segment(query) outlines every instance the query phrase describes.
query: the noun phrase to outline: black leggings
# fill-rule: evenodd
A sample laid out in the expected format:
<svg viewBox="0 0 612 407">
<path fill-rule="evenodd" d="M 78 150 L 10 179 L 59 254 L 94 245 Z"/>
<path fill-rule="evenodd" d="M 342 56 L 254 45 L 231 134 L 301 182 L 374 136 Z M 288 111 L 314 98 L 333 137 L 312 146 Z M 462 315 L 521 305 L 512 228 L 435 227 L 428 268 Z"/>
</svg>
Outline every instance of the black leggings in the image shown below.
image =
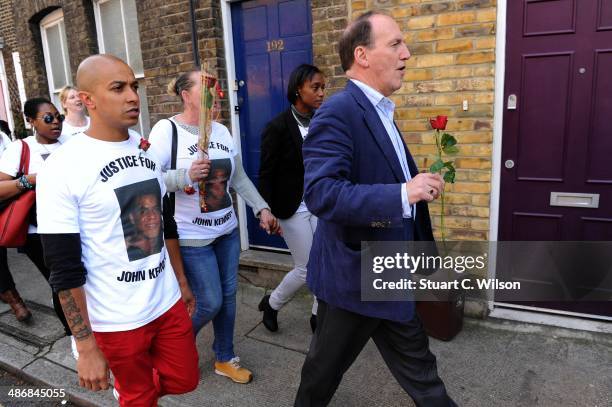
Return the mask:
<svg viewBox="0 0 612 407">
<path fill-rule="evenodd" d="M 50 271 L 44 263 L 43 250 L 39 234 L 29 234 L 25 245 L 20 249 L 35 265 L 48 283 L 50 275 Z M 55 312 L 64 327 L 65 332 L 68 336 L 72 335 L 68 324 L 65 318 L 61 304 L 57 293 L 53 292 L 53 304 Z"/>
<path fill-rule="evenodd" d="M 4 247 L 0 247 L 0 293 L 4 292 L 11 289 L 15 289 L 15 284 L 9 269 L 7 259 L 7 249 Z"/>
</svg>

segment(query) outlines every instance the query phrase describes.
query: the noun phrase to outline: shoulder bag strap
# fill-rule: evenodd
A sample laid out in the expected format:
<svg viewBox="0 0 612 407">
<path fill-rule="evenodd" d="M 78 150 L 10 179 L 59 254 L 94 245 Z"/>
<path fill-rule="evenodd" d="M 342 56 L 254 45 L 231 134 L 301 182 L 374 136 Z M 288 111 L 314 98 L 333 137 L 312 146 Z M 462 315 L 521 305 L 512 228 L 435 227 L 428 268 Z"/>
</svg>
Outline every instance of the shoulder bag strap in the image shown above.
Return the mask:
<svg viewBox="0 0 612 407">
<path fill-rule="evenodd" d="M 22 148 L 19 168 L 18 173 L 19 174 L 23 175 L 28 174 L 29 169 L 30 153 L 29 147 L 27 143 L 25 141 L 21 140 L 20 140 L 22 144 Z"/>
</svg>

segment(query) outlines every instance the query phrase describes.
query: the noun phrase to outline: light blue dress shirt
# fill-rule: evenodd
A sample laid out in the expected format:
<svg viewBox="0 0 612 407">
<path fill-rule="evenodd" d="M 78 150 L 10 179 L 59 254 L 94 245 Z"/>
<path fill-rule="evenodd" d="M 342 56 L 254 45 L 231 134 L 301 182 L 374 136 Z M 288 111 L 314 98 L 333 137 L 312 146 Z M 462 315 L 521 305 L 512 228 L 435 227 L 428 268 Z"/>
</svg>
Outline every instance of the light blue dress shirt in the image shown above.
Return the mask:
<svg viewBox="0 0 612 407">
<path fill-rule="evenodd" d="M 350 79 L 353 83 L 361 89 L 374 107 L 380 119 L 384 126 L 397 155 L 399 162 L 404 174 L 406 181 L 410 181 L 412 177 L 409 170 L 406 154 L 401 137 L 394 123 L 394 114 L 395 104 L 389 99 L 371 87 L 355 79 Z M 408 197 L 408 192 L 405 184 L 400 184 L 403 213 L 404 218 L 414 217 L 416 213 L 416 207 L 409 204 Z"/>
</svg>

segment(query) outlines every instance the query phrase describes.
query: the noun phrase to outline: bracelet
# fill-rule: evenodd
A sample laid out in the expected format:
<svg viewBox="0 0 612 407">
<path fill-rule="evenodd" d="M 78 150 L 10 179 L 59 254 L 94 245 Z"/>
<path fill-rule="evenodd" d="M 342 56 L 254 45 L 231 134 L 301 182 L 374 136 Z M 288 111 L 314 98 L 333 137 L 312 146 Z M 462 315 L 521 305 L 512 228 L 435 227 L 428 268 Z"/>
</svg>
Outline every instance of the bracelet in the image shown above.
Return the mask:
<svg viewBox="0 0 612 407">
<path fill-rule="evenodd" d="M 34 187 L 28 180 L 26 175 L 22 175 L 22 176 L 18 178 L 18 183 L 17 185 L 20 190 L 32 190 Z"/>
</svg>

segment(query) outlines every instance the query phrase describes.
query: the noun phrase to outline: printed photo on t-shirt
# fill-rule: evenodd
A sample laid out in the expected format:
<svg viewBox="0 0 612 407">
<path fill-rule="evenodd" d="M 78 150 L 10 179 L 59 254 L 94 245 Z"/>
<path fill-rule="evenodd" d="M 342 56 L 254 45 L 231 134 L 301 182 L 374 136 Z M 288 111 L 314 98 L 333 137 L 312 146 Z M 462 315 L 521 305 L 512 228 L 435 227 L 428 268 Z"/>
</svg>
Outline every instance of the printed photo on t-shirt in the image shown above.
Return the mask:
<svg viewBox="0 0 612 407">
<path fill-rule="evenodd" d="M 161 198 L 161 190 L 156 178 L 116 188 L 115 192 L 121 209 L 121 219 L 127 254 L 130 262 L 142 259 L 154 254 L 160 253 L 163 246 L 163 230 Z"/>
<path fill-rule="evenodd" d="M 231 198 L 229 194 L 227 185 L 231 174 L 231 161 L 228 157 L 221 159 L 215 159 L 211 160 L 210 174 L 206 180 L 205 189 L 205 201 L 207 205 L 208 212 L 214 212 L 231 206 Z"/>
</svg>

